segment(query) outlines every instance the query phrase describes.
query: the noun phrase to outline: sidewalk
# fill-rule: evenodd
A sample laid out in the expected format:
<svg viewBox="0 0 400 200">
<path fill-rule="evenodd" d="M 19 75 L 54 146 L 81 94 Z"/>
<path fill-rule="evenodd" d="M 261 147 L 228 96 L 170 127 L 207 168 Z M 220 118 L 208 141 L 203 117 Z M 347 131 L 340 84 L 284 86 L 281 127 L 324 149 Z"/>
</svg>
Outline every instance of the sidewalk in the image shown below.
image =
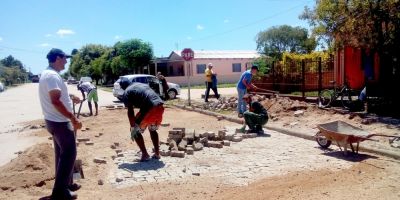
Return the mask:
<svg viewBox="0 0 400 200">
<path fill-rule="evenodd" d="M 360 143 L 359 150 L 361 152 L 367 152 L 374 153 L 385 156 L 397 159 L 400 159 L 400 148 L 394 148 L 389 145 L 383 145 L 383 143 L 376 142 L 372 141 L 365 141 Z M 314 135 L 319 131 L 315 128 L 287 128 L 283 126 L 273 122 L 269 123 L 263 127 L 284 134 L 302 138 L 305 139 L 315 141 Z M 190 111 L 198 112 L 204 114 L 216 117 L 221 117 L 229 121 L 241 124 L 243 119 L 238 118 L 209 111 L 182 105 L 173 105 L 179 108 Z"/>
</svg>

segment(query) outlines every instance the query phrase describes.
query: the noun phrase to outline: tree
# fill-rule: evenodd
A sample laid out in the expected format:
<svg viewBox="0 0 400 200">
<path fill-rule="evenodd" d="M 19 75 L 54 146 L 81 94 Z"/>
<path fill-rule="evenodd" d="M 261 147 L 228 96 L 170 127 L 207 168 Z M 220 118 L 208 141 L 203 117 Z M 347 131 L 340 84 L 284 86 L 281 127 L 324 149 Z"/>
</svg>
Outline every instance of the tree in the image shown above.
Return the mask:
<svg viewBox="0 0 400 200">
<path fill-rule="evenodd" d="M 399 93 L 392 90 L 393 86 L 400 84 L 400 49 L 400 1 L 396 0 L 338 0 L 334 1 L 330 0 L 316 0 L 316 6 L 312 9 L 306 7 L 300 18 L 307 20 L 313 28 L 313 32 L 323 38 L 334 48 L 340 48 L 344 46 L 350 46 L 355 48 L 368 49 L 376 52 L 379 56 L 380 69 L 379 74 L 379 79 L 381 91 L 385 97 L 388 97 L 389 101 L 393 102 L 389 107 L 390 110 L 395 111 L 399 114 L 400 107 L 397 102 L 399 98 Z"/>
<path fill-rule="evenodd" d="M 11 55 L 10 55 L 5 58 L 0 60 L 0 79 L 4 81 L 6 85 L 11 85 L 16 83 L 20 83 L 23 81 L 27 80 L 28 74 L 21 61 L 20 61 L 16 59 Z"/>
<path fill-rule="evenodd" d="M 300 18 L 307 20 L 313 28 L 313 32 L 333 47 L 338 48 L 345 46 L 351 46 L 357 48 L 371 49 L 379 54 L 381 65 L 381 80 L 390 82 L 394 80 L 400 81 L 400 58 L 398 53 L 400 49 L 400 1 L 396 0 L 338 0 L 334 1 L 328 0 L 316 0 L 316 6 L 312 9 L 306 7 Z"/>
<path fill-rule="evenodd" d="M 257 46 L 257 50 L 261 53 L 276 59 L 280 60 L 283 52 L 300 53 L 309 53 L 315 49 L 317 43 L 314 37 L 308 37 L 308 33 L 307 29 L 299 27 L 293 27 L 286 25 L 281 25 L 283 26 L 273 27 L 268 29 L 257 34 L 256 39 Z"/>
<path fill-rule="evenodd" d="M 148 65 L 153 57 L 153 51 L 152 47 L 150 43 L 146 43 L 139 39 L 132 39 L 122 42 L 117 42 L 114 46 L 117 56 L 120 56 L 120 60 L 127 68 L 129 72 L 129 73 L 133 73 L 141 71 L 141 67 Z"/>
<path fill-rule="evenodd" d="M 6 67 L 11 67 L 16 66 L 20 68 L 21 69 L 23 69 L 24 68 L 22 62 L 16 59 L 11 55 L 9 55 L 9 56 L 5 58 L 0 61 L 2 65 L 3 64 Z"/>
</svg>

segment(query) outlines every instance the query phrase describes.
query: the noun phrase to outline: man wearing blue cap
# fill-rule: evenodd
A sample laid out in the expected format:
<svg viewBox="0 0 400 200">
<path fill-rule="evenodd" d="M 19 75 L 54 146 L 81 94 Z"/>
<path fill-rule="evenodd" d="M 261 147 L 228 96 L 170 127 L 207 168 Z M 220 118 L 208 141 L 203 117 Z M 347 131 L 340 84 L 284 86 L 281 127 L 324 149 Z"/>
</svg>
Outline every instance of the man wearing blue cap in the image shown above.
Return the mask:
<svg viewBox="0 0 400 200">
<path fill-rule="evenodd" d="M 39 82 L 39 96 L 42 110 L 45 120 L 48 132 L 52 135 L 55 153 L 55 168 L 56 170 L 55 181 L 51 197 L 53 199 L 74 199 L 78 196 L 73 192 L 79 189 L 80 185 L 72 183 L 72 179 L 73 169 L 77 153 L 76 148 L 76 144 L 74 131 L 81 129 L 82 125 L 73 113 L 72 108 L 73 103 L 80 103 L 80 98 L 69 94 L 67 87 L 59 73 L 61 71 L 65 69 L 66 59 L 71 57 L 70 55 L 66 55 L 62 50 L 53 48 L 47 55 L 49 67 L 42 72 Z"/>
</svg>

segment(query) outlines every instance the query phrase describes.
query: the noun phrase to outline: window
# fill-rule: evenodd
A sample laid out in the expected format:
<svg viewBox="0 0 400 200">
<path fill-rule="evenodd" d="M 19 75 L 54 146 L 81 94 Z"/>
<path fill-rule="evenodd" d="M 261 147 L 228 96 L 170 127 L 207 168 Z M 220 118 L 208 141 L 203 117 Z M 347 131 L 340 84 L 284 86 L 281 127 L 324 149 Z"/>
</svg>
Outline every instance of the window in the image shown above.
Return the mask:
<svg viewBox="0 0 400 200">
<path fill-rule="evenodd" d="M 197 70 L 197 74 L 204 74 L 205 73 L 206 65 L 207 64 L 197 64 L 196 66 Z"/>
<path fill-rule="evenodd" d="M 138 77 L 134 79 L 133 78 L 132 82 L 136 82 L 143 83 L 147 84 L 148 82 L 147 78 L 145 77 Z"/>
<path fill-rule="evenodd" d="M 233 63 L 232 66 L 232 72 L 241 72 L 241 63 Z"/>
</svg>

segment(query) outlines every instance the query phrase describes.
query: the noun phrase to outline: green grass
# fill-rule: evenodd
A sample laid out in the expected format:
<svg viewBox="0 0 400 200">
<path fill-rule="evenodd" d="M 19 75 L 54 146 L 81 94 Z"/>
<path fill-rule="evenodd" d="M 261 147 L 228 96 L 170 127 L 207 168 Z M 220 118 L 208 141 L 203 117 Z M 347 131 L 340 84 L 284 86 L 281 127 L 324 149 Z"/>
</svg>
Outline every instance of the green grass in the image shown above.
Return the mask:
<svg viewBox="0 0 400 200">
<path fill-rule="evenodd" d="M 227 88 L 236 87 L 236 83 L 224 83 L 223 84 L 219 84 L 218 83 L 217 88 Z M 191 87 L 189 88 L 194 89 L 204 89 L 206 88 L 205 84 L 200 84 L 202 85 L 191 85 Z M 189 87 L 185 86 L 183 87 L 182 88 L 182 89 L 186 89 Z"/>
<path fill-rule="evenodd" d="M 104 91 L 111 92 L 112 92 L 112 89 L 114 88 L 110 87 L 98 86 L 96 87 Z"/>
<path fill-rule="evenodd" d="M 318 95 L 318 91 L 308 91 L 310 92 L 305 92 L 305 96 L 308 97 L 317 97 Z M 290 95 L 293 95 L 302 96 L 302 92 L 300 91 L 294 91 L 296 92 L 291 92 Z"/>
</svg>

